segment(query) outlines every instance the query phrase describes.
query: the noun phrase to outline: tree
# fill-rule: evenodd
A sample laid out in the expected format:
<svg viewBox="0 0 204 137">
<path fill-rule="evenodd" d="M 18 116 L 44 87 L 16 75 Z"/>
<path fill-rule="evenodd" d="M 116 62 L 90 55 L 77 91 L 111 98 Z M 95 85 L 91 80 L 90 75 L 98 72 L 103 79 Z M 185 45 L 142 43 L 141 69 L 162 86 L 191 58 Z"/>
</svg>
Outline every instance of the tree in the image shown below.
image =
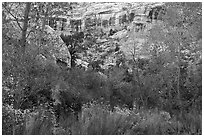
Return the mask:
<svg viewBox="0 0 204 137">
<path fill-rule="evenodd" d="M 25 11 L 24 16 L 24 21 L 22 31 L 22 39 L 21 37 L 22 48 L 24 49 L 23 52 L 24 53 L 25 52 L 26 38 L 27 31 L 28 27 L 29 14 L 31 6 L 31 3 L 27 2 L 29 3 L 26 3 Z"/>
<path fill-rule="evenodd" d="M 55 60 L 49 59 L 51 57 L 57 52 L 60 45 L 55 45 L 47 42 L 47 44 L 43 43 L 43 41 L 46 36 L 43 30 L 50 15 L 50 9 L 55 10 L 59 9 L 61 3 L 58 7 L 51 3 L 7 3 L 5 2 L 2 4 L 3 8 L 3 21 L 2 28 L 3 32 L 2 39 L 2 46 L 3 80 L 3 105 L 11 105 L 14 110 L 19 109 L 30 109 L 37 105 L 47 102 L 51 102 L 51 89 L 54 87 L 55 83 L 59 77 L 57 75 L 61 72 L 56 65 Z M 16 123 L 14 121 L 13 130 L 13 134 L 15 134 Z M 12 119 L 15 119 L 16 115 L 14 115 Z M 45 97 L 44 102 L 43 98 Z"/>
<path fill-rule="evenodd" d="M 149 39 L 149 43 L 154 46 L 152 52 L 156 56 L 162 56 L 163 65 L 167 67 L 160 71 L 162 72 L 169 67 L 173 67 L 177 70 L 174 77 L 175 81 L 171 84 L 174 88 L 177 95 L 175 98 L 178 102 L 177 106 L 178 105 L 182 111 L 183 107 L 182 103 L 184 100 L 184 96 L 186 90 L 185 85 L 187 73 L 188 64 L 195 61 L 200 58 L 195 59 L 193 55 L 200 56 L 200 46 L 198 41 L 202 40 L 201 39 L 200 30 L 201 32 L 201 20 L 202 16 L 201 9 L 201 3 L 166 3 L 167 10 L 165 11 L 167 12 L 163 18 L 163 23 L 158 23 L 151 29 Z M 162 52 L 166 54 L 162 55 Z M 191 90 L 187 92 L 192 92 Z"/>
<path fill-rule="evenodd" d="M 15 16 L 12 12 L 13 8 L 12 10 L 13 7 L 12 6 L 14 5 L 18 7 L 18 6 L 22 7 L 23 5 L 19 3 L 17 4 L 11 3 L 13 4 L 9 3 L 3 3 L 3 5 L 4 9 L 8 12 L 10 16 L 13 16 L 11 17 L 15 19 L 14 20 L 18 25 L 19 29 L 20 27 L 21 33 L 21 41 L 20 39 L 21 43 L 22 53 L 23 55 L 25 51 L 26 41 L 26 37 L 28 26 L 29 14 L 31 7 L 31 3 L 27 3 L 25 4 L 25 8 L 24 15 L 22 21 L 23 19 L 23 28 L 21 25 L 19 21 L 20 20 L 18 16 Z"/>
</svg>

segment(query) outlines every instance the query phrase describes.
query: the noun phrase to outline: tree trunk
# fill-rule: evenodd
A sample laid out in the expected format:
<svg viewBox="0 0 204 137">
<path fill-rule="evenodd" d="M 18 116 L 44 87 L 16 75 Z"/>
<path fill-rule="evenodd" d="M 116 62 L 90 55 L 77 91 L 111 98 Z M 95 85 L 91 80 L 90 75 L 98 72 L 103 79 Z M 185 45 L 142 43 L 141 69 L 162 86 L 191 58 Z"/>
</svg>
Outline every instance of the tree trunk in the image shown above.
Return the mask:
<svg viewBox="0 0 204 137">
<path fill-rule="evenodd" d="M 39 46 L 41 46 L 42 42 L 41 42 L 43 37 L 43 33 L 45 28 L 46 20 L 48 16 L 49 9 L 49 5 L 47 3 L 46 9 L 46 13 L 45 11 L 44 17 L 42 21 L 42 28 L 43 29 L 39 30 Z"/>
<path fill-rule="evenodd" d="M 29 1 L 27 4 L 26 2 L 26 6 L 24 14 L 24 23 L 22 31 L 21 44 L 22 52 L 25 53 L 26 39 L 26 37 L 28 25 L 29 18 L 28 18 L 31 6 L 31 4 Z"/>
<path fill-rule="evenodd" d="M 179 102 L 179 105 L 181 112 L 182 115 L 182 105 L 180 91 L 180 42 L 178 45 L 178 69 L 177 82 L 177 98 Z"/>
<path fill-rule="evenodd" d="M 137 44 L 134 43 L 133 59 L 135 67 L 134 66 L 135 69 L 133 70 L 136 70 L 137 84 L 137 88 L 138 88 L 140 93 L 142 93 L 142 87 L 140 86 L 142 86 L 140 81 L 139 70 L 138 61 L 135 60 L 136 53 L 135 50 L 135 45 Z M 145 102 L 143 98 L 142 94 L 140 94 L 140 98 L 143 106 L 145 106 L 146 103 Z M 139 57 L 138 55 L 137 59 Z M 136 85 L 135 83 L 134 85 Z M 135 77 L 135 74 L 134 75 Z"/>
</svg>

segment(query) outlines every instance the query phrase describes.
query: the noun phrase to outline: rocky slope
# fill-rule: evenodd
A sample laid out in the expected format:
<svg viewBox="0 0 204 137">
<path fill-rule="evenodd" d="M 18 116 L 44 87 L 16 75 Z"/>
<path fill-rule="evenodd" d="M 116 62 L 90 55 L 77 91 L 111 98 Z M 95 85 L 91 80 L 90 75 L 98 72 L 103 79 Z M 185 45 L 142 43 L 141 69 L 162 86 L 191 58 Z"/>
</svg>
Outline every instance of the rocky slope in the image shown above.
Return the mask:
<svg viewBox="0 0 204 137">
<path fill-rule="evenodd" d="M 115 34 L 111 36 L 107 36 L 101 39 L 99 38 L 97 41 L 97 46 L 102 50 L 97 50 L 94 48 L 88 50 L 88 53 L 92 55 L 93 60 L 103 60 L 104 64 L 100 67 L 105 68 L 106 68 L 110 65 L 116 65 L 117 60 L 119 60 L 124 57 L 127 59 L 132 59 L 133 55 L 132 56 L 134 49 L 136 55 L 134 56 L 148 56 L 147 48 L 146 50 L 145 45 L 144 47 L 149 31 L 155 23 L 156 22 L 147 23 L 145 19 L 147 18 L 145 17 L 141 19 L 141 17 L 137 18 L 137 15 L 142 15 L 147 16 L 150 9 L 158 5 L 162 5 L 164 3 L 140 3 L 136 2 L 138 3 L 91 3 L 87 5 L 86 6 L 84 11 L 83 9 L 84 14 L 82 14 L 83 19 L 90 17 L 96 16 L 102 20 L 108 20 L 112 17 L 116 17 L 115 25 L 114 26 L 102 27 L 107 34 L 105 35 L 108 35 L 110 29 L 113 28 L 118 30 Z M 121 25 L 118 20 L 119 16 L 121 16 L 125 14 L 129 14 L 134 12 L 135 16 L 133 22 L 131 22 Z M 140 24 L 141 22 L 145 24 L 145 28 L 138 31 L 137 32 L 138 26 L 134 24 L 139 22 Z M 118 45 L 120 49 L 116 51 L 116 45 Z M 81 59 L 87 61 L 86 56 Z M 145 21 L 142 20 L 144 19 Z"/>
<path fill-rule="evenodd" d="M 80 66 L 80 62 L 86 62 L 83 64 L 87 64 L 91 62 L 99 60 L 103 60 L 102 68 L 106 68 L 110 65 L 116 65 L 116 62 L 122 58 L 131 59 L 132 57 L 133 50 L 137 49 L 136 53 L 138 56 L 147 54 L 146 49 L 140 47 L 144 47 L 149 32 L 148 30 L 155 24 L 154 22 L 150 23 L 146 23 L 146 19 L 151 7 L 154 7 L 158 5 L 162 5 L 164 3 L 153 2 L 149 3 L 141 2 L 129 3 L 123 2 L 125 3 L 119 2 L 93 2 L 89 3 L 80 3 L 76 4 L 71 12 L 69 13 L 73 16 L 67 15 L 67 18 L 81 19 L 83 23 L 87 18 L 99 18 L 102 22 L 105 20 L 110 20 L 110 18 L 114 17 L 115 23 L 110 25 L 105 26 L 96 26 L 95 30 L 96 29 L 101 29 L 105 34 L 104 36 L 97 39 L 94 47 L 88 48 L 87 52 L 78 56 L 82 57 L 77 62 Z M 60 43 L 59 46 L 53 45 L 52 52 L 56 47 L 58 52 L 55 56 L 59 56 L 59 58 L 66 58 L 71 55 L 67 55 L 66 52 L 67 50 L 65 44 L 62 47 Z M 133 21 L 129 22 L 121 23 L 121 16 L 129 15 L 134 12 L 134 17 Z M 10 23 L 13 28 L 11 32 L 13 36 L 14 35 L 20 36 L 19 29 L 15 21 Z M 46 35 L 49 36 L 45 39 L 49 39 L 49 43 L 50 42 L 56 39 L 59 39 L 60 32 L 56 32 L 56 35 Z M 108 35 L 111 28 L 117 31 L 112 36 Z M 138 28 L 138 23 L 146 25 L 143 29 Z M 65 59 L 68 65 L 70 64 L 69 59 Z M 47 34 L 51 33 L 47 29 Z M 85 25 L 85 23 L 82 24 Z"/>
</svg>

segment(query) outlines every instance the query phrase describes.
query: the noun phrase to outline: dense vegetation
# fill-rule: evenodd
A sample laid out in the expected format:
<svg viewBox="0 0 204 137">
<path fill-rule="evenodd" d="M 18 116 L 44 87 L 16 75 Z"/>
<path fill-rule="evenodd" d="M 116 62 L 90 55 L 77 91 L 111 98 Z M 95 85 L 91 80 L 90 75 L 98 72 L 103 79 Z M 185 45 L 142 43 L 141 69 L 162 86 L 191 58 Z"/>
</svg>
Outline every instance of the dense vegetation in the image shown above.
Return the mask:
<svg viewBox="0 0 204 137">
<path fill-rule="evenodd" d="M 114 52 L 121 55 L 118 59 L 116 64 L 108 68 L 103 68 L 105 57 L 97 58 L 88 54 L 91 48 L 96 52 L 105 52 L 100 47 L 102 43 L 97 43 L 97 39 L 103 37 L 107 37 L 100 28 L 95 28 L 95 22 L 91 22 L 85 31 L 67 36 L 62 34 L 55 39 L 50 38 L 45 30 L 48 16 L 65 14 L 74 7 L 78 3 L 2 3 L 2 116 L 2 134 L 11 135 L 27 134 L 30 135 L 74 135 L 92 135 L 133 135 L 137 134 L 141 135 L 166 134 L 202 134 L 202 58 L 201 54 L 202 48 L 202 3 L 165 3 L 165 13 L 155 24 L 148 33 L 137 33 L 130 31 L 129 34 L 131 41 L 122 41 L 134 47 L 131 51 L 132 58 L 126 58 L 118 46 L 112 50 L 107 51 L 106 56 Z M 65 55 L 59 50 L 60 38 L 62 39 L 69 51 L 71 62 L 71 68 L 67 67 L 68 63 L 57 59 L 52 55 L 61 54 Z M 77 64 L 77 60 L 81 59 L 85 57 L 90 61 L 87 69 L 82 65 Z M 147 41 L 140 46 L 135 39 L 139 37 L 145 37 Z M 146 58 L 139 57 L 144 50 L 149 56 Z M 108 36 L 112 35 L 119 29 L 112 32 Z M 133 20 L 132 15 L 128 23 Z M 117 39 L 115 43 L 119 43 Z"/>
</svg>

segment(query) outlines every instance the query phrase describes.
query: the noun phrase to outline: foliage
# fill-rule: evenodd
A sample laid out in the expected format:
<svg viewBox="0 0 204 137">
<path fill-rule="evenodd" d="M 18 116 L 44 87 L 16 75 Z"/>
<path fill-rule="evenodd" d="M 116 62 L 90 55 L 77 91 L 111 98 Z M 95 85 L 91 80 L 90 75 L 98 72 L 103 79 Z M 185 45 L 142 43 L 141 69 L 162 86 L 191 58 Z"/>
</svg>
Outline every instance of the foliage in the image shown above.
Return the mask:
<svg viewBox="0 0 204 137">
<path fill-rule="evenodd" d="M 25 125 L 24 134 L 29 135 L 51 135 L 53 134 L 53 130 L 55 122 L 55 118 L 53 114 L 52 110 L 50 110 L 42 106 L 32 112 L 28 114 L 25 120 L 26 124 Z"/>
<path fill-rule="evenodd" d="M 82 111 L 81 117 L 78 122 L 71 127 L 71 130 L 72 134 L 92 135 L 109 135 L 124 134 L 128 128 L 129 129 L 131 126 L 131 117 L 125 116 L 124 114 L 116 113 L 112 113 L 103 108 L 101 108 L 101 105 L 97 105 L 91 104 L 91 106 L 87 107 L 85 106 L 83 110 Z"/>
<path fill-rule="evenodd" d="M 154 47 L 152 51 L 154 58 L 153 62 L 158 62 L 156 66 L 159 70 L 157 69 L 162 77 L 160 81 L 168 76 L 165 70 L 173 69 L 172 75 L 169 75 L 173 77 L 164 83 L 170 83 L 174 90 L 167 92 L 167 94 L 178 101 L 177 106 L 181 105 L 182 101 L 189 101 L 193 98 L 190 93 L 185 91 L 189 91 L 185 83 L 192 77 L 188 75 L 188 67 L 190 67 L 190 62 L 196 62 L 202 59 L 200 58 L 195 58 L 194 54 L 199 57 L 201 55 L 199 51 L 200 47 L 198 43 L 197 35 L 199 35 L 199 21 L 201 17 L 199 11 L 200 7 L 199 3 L 195 4 L 195 3 L 188 4 L 184 3 L 176 3 L 178 4 L 167 3 L 167 13 L 164 20 L 164 26 L 158 23 L 151 31 L 149 39 L 153 43 Z M 194 6 L 197 6 L 197 12 L 192 11 L 191 17 L 186 17 L 186 13 L 187 13 L 195 8 Z M 191 28 L 198 29 L 197 33 L 190 33 Z M 196 23 L 197 28 L 193 27 Z M 198 19 L 193 20 L 195 16 Z M 200 92 L 194 90 L 194 93 Z M 173 95 L 173 92 L 177 94 L 178 95 Z M 194 51 L 192 48 L 198 49 Z M 149 67 L 152 69 L 154 65 Z M 171 87 L 167 87 L 168 91 Z M 152 35 L 156 33 L 158 35 Z M 165 51 L 165 54 L 161 53 Z M 158 83 L 163 83 L 162 81 Z M 195 52 L 193 53 L 189 51 Z M 183 107 L 185 106 L 183 103 Z"/>
<path fill-rule="evenodd" d="M 134 108 L 133 110 L 123 109 L 116 107 L 114 112 L 108 111 L 107 105 L 95 102 L 88 104 L 84 105 L 82 111 L 79 115 L 79 119 L 77 121 L 71 114 L 65 119 L 57 126 L 55 122 L 55 119 L 52 111 L 42 107 L 32 112 L 22 113 L 24 119 L 21 123 L 26 123 L 25 125 L 21 125 L 21 128 L 16 128 L 18 134 L 36 134 L 40 135 L 47 134 L 51 134 L 60 135 L 64 134 L 81 135 L 92 135 L 90 134 L 99 135 L 131 135 L 135 134 L 144 135 L 172 135 L 183 134 L 181 135 L 190 134 L 201 134 L 201 115 L 194 112 L 187 113 L 187 115 L 176 118 L 174 115 L 172 118 L 168 112 L 162 111 L 155 109 L 148 110 L 144 109 L 138 109 Z M 10 134 L 6 128 L 7 133 L 3 132 L 3 134 Z M 12 119 L 6 119 L 12 124 L 14 123 L 10 121 Z M 11 126 L 9 129 L 12 130 Z"/>
<path fill-rule="evenodd" d="M 120 48 L 129 48 L 131 58 L 123 55 L 120 50 L 115 52 L 114 46 L 114 42 L 103 32 L 103 28 L 98 28 L 94 25 L 96 21 L 90 23 L 86 31 L 74 34 L 71 36 L 61 36 L 69 50 L 72 60 L 72 64 L 76 63 L 76 59 L 81 59 L 86 60 L 89 64 L 89 68 L 83 69 L 76 66 L 69 69 L 64 69 L 58 65 L 56 58 L 58 54 L 65 56 L 65 52 L 61 51 L 60 45 L 64 44 L 57 34 L 55 38 L 47 36 L 46 27 L 47 17 L 53 16 L 66 15 L 68 11 L 77 7 L 78 3 L 3 3 L 2 38 L 2 100 L 3 104 L 2 115 L 2 130 L 3 134 L 34 134 L 38 135 L 53 134 L 96 134 L 109 135 L 134 134 L 202 134 L 202 121 L 202 59 L 201 55 L 202 47 L 202 26 L 201 22 L 202 16 L 202 12 L 201 3 L 165 3 L 166 12 L 160 20 L 150 23 L 149 31 L 135 33 L 131 31 L 125 31 L 127 37 L 118 41 Z M 107 65 L 105 61 L 110 55 L 118 61 L 110 68 L 102 68 L 101 65 Z M 127 22 L 126 17 L 123 16 L 123 22 Z M 99 39 L 107 39 L 104 41 L 98 43 Z"/>
<path fill-rule="evenodd" d="M 19 108 L 18 110 L 13 108 L 13 106 L 9 105 L 3 105 L 2 108 L 2 134 L 5 135 L 10 135 L 14 134 L 13 135 L 17 134 L 18 135 L 22 135 L 24 130 L 24 127 L 25 117 L 28 112 L 24 111 L 21 111 Z"/>
</svg>

